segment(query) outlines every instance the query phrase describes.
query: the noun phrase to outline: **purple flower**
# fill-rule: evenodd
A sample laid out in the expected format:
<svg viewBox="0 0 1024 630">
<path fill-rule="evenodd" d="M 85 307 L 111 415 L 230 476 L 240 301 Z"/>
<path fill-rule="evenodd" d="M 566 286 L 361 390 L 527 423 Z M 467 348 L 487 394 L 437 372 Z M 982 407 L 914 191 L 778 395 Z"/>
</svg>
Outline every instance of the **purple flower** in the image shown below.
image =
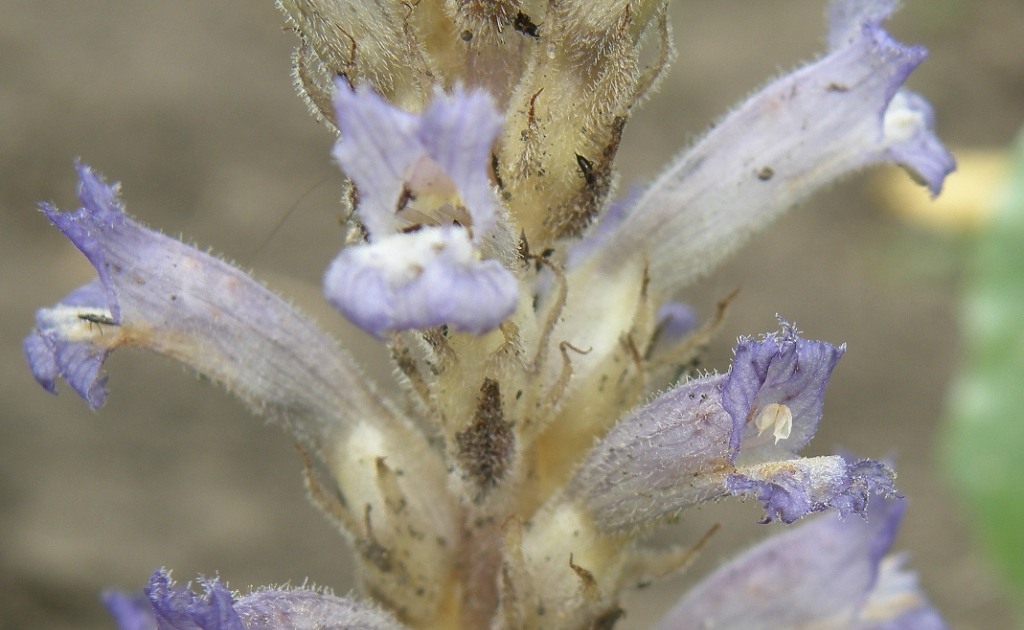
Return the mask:
<svg viewBox="0 0 1024 630">
<path fill-rule="evenodd" d="M 89 168 L 79 164 L 81 209 L 65 214 L 46 203 L 41 206 L 46 216 L 79 248 L 97 270 L 98 279 L 72 292 L 56 306 L 38 311 L 35 329 L 24 342 L 32 373 L 48 391 L 55 392 L 55 379 L 62 376 L 92 407 L 100 407 L 106 398 L 105 379 L 99 375 L 100 365 L 111 351 L 125 345 L 147 348 L 177 359 L 225 386 L 262 413 L 291 422 L 301 422 L 305 430 L 324 440 L 360 414 L 377 413 L 385 423 L 388 416 L 379 398 L 350 357 L 329 338 L 277 296 L 232 265 L 171 238 L 142 227 L 126 216 L 118 198 L 118 184 L 108 186 Z"/>
<path fill-rule="evenodd" d="M 828 55 L 770 83 L 726 116 L 696 145 L 676 158 L 638 199 L 595 256 L 598 264 L 607 269 L 616 267 L 639 250 L 647 251 L 652 290 L 669 295 L 711 270 L 755 232 L 818 189 L 844 175 L 878 162 L 895 161 L 911 171 L 934 195 L 940 192 L 943 180 L 956 166 L 953 158 L 933 133 L 933 110 L 924 99 L 900 87 L 914 68 L 926 59 L 926 49 L 896 42 L 879 26 L 899 4 L 895 0 L 845 1 L 831 3 Z"/>
<path fill-rule="evenodd" d="M 840 456 L 799 459 L 795 454 L 811 440 L 820 419 L 827 380 L 845 348 L 799 338 L 794 327 L 783 322 L 783 331 L 757 340 L 741 339 L 728 374 L 706 376 L 675 387 L 623 418 L 588 456 L 568 487 L 567 498 L 581 502 L 593 513 L 598 529 L 613 531 L 639 527 L 698 503 L 730 494 L 753 494 L 765 504 L 767 522 L 777 517 L 790 523 L 809 513 L 835 508 L 842 513 L 863 512 L 870 494 L 893 494 L 893 473 L 882 464 L 868 460 L 848 463 Z"/>
<path fill-rule="evenodd" d="M 490 152 L 502 120 L 486 92 L 457 90 L 450 98 L 438 92 L 428 108 L 418 116 L 392 106 L 369 89 L 352 90 L 339 79 L 335 100 L 337 119 L 342 135 L 333 153 L 358 191 L 359 203 L 356 210 L 371 242 L 347 247 L 330 266 L 325 277 L 325 292 L 329 301 L 358 326 L 380 337 L 386 332 L 447 325 L 456 330 L 482 334 L 496 327 L 512 313 L 518 303 L 518 281 L 499 260 L 480 260 L 485 251 L 495 256 L 511 248 L 511 237 L 489 179 Z"/>
<path fill-rule="evenodd" d="M 940 630 L 947 627 L 918 588 L 912 576 L 901 571 L 901 558 L 886 556 L 894 540 L 905 506 L 902 500 L 873 499 L 867 519 L 844 519 L 828 513 L 769 538 L 722 566 L 687 593 L 656 626 L 657 630 L 684 628 L 714 628 L 722 630 L 756 628 L 891 629 Z"/>
</svg>

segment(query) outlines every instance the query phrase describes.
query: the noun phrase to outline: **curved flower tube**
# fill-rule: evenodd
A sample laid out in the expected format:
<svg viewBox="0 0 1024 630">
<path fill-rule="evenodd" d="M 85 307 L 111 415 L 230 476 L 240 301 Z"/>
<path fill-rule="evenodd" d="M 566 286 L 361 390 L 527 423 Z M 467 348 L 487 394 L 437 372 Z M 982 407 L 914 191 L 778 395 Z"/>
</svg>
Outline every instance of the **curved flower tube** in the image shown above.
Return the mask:
<svg viewBox="0 0 1024 630">
<path fill-rule="evenodd" d="M 34 376 L 48 391 L 55 392 L 55 380 L 61 376 L 94 408 L 101 406 L 106 398 L 105 379 L 99 372 L 102 363 L 113 349 L 127 345 L 146 348 L 179 360 L 215 381 L 220 382 L 261 414 L 288 424 L 307 445 L 337 440 L 353 423 L 372 415 L 382 423 L 400 427 L 399 415 L 336 344 L 280 298 L 236 268 L 208 254 L 146 228 L 128 218 L 118 199 L 118 185 L 107 185 L 87 166 L 79 165 L 81 209 L 65 214 L 48 204 L 41 205 L 44 213 L 86 256 L 98 272 L 98 279 L 72 292 L 56 306 L 38 311 L 35 328 L 23 344 Z"/>
<path fill-rule="evenodd" d="M 813 628 L 843 630 L 878 630 L 889 629 L 944 630 L 947 626 L 916 585 L 913 577 L 901 571 L 899 558 L 885 556 L 893 542 L 905 507 L 904 500 L 873 499 L 869 519 L 844 519 L 826 514 L 767 539 L 721 567 L 687 593 L 656 626 L 655 630 L 673 630 L 681 628 L 714 628 L 724 630 L 755 628 Z"/>
<path fill-rule="evenodd" d="M 927 56 L 925 48 L 897 43 L 879 25 L 896 9 L 897 1 L 881 1 L 832 3 L 828 55 L 765 86 L 721 121 L 700 142 L 674 160 L 644 192 L 595 253 L 596 264 L 606 272 L 622 266 L 638 250 L 646 251 L 653 293 L 669 297 L 715 267 L 757 231 L 815 191 L 846 174 L 880 162 L 893 161 L 904 166 L 936 195 L 956 162 L 934 134 L 932 109 L 924 99 L 900 88 L 909 75 Z"/>
</svg>

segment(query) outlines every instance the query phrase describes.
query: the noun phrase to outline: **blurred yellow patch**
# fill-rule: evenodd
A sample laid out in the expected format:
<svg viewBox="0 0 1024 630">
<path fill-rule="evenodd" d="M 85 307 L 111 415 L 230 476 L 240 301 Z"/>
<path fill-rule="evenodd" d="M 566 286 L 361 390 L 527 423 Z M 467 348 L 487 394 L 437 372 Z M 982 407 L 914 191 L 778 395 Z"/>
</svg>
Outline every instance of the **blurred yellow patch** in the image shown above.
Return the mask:
<svg viewBox="0 0 1024 630">
<path fill-rule="evenodd" d="M 942 192 L 938 198 L 932 200 L 926 189 L 909 179 L 900 168 L 885 169 L 872 179 L 871 188 L 888 210 L 915 225 L 946 232 L 972 231 L 987 224 L 993 215 L 998 198 L 1005 186 L 1008 169 L 1008 156 L 1005 151 L 992 149 L 953 149 L 957 162 L 957 170 L 946 179 Z"/>
</svg>

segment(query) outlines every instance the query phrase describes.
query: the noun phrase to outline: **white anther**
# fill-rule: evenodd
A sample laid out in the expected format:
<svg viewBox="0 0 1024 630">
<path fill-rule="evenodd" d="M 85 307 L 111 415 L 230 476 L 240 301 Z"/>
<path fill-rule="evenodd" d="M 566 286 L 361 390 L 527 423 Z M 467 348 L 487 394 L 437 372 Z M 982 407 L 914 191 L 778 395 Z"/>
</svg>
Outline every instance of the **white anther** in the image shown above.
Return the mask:
<svg viewBox="0 0 1024 630">
<path fill-rule="evenodd" d="M 765 406 L 758 415 L 755 421 L 755 425 L 759 432 L 759 436 L 765 432 L 768 428 L 772 427 L 776 445 L 781 440 L 789 437 L 791 433 L 793 416 L 791 410 L 787 405 L 778 403 L 772 403 Z"/>
</svg>

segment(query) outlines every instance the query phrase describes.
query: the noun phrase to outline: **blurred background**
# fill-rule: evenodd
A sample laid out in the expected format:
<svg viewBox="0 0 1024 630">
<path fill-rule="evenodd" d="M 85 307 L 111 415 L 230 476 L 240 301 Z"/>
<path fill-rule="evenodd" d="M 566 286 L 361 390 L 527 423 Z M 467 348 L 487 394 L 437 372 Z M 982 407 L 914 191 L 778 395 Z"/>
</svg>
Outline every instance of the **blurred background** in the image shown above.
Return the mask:
<svg viewBox="0 0 1024 630">
<path fill-rule="evenodd" d="M 290 55 L 295 41 L 270 1 L 213 0 L 70 2 L 0 1 L 0 296 L 0 627 L 110 628 L 97 594 L 105 588 L 138 589 L 157 566 L 170 566 L 179 580 L 218 573 L 236 590 L 253 585 L 311 582 L 345 592 L 351 585 L 345 542 L 303 496 L 300 459 L 282 431 L 249 416 L 241 405 L 168 360 L 125 350 L 108 361 L 110 399 L 95 413 L 64 386 L 56 399 L 34 384 L 19 348 L 37 307 L 51 305 L 94 274 L 84 259 L 34 208 L 43 199 L 69 210 L 77 207 L 72 159 L 78 156 L 112 180 L 122 180 L 128 211 L 142 222 L 233 260 L 294 301 L 358 354 L 382 382 L 389 378 L 379 347 L 349 327 L 320 301 L 320 275 L 341 244 L 340 174 L 327 156 L 333 137 L 312 120 L 290 84 Z M 898 210 L 918 202 L 879 194 L 885 176 L 875 172 L 818 195 L 756 238 L 741 254 L 685 295 L 705 315 L 736 286 L 743 289 L 704 365 L 725 369 L 735 336 L 776 330 L 775 313 L 797 322 L 808 337 L 849 343 L 826 397 L 825 418 L 810 455 L 846 448 L 862 456 L 894 458 L 909 508 L 896 548 L 907 552 L 929 595 L 955 628 L 1012 628 L 1013 597 L 977 546 L 967 505 L 940 465 L 940 444 L 950 383 L 965 357 L 958 316 L 972 246 L 985 220 L 953 221 L 941 227 L 906 219 Z M 678 0 L 672 13 L 679 59 L 661 90 L 627 126 L 619 160 L 623 187 L 648 177 L 736 102 L 769 79 L 823 51 L 823 1 Z M 1018 0 L 915 0 L 889 26 L 900 41 L 927 44 L 932 56 L 909 81 L 935 105 L 941 137 L 953 148 L 1005 150 L 1024 120 L 1024 5 Z M 642 628 L 693 582 L 731 554 L 769 534 L 757 505 L 725 503 L 690 512 L 658 538 L 695 542 L 711 521 L 725 524 L 688 574 L 630 596 L 623 628 Z M 1006 471 L 1008 478 L 1024 479 L 1020 468 Z"/>
</svg>

